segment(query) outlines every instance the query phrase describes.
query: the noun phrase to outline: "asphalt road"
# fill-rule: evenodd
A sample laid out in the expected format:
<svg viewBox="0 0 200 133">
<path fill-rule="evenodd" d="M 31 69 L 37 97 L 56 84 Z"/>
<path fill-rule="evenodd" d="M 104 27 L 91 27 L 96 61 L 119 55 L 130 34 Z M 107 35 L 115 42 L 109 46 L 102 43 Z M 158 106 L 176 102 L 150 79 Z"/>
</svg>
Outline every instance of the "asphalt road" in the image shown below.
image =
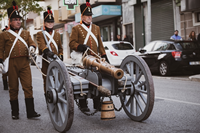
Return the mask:
<svg viewBox="0 0 200 133">
<path fill-rule="evenodd" d="M 162 132 L 167 133 L 199 133 L 200 131 L 200 82 L 191 81 L 187 78 L 191 75 L 185 75 L 166 77 L 161 77 L 157 75 L 153 75 L 155 90 L 155 100 L 154 107 L 152 113 L 148 119 L 142 122 L 135 122 L 128 118 L 128 117 L 122 109 L 120 112 L 115 112 L 116 119 L 109 121 L 100 121 L 101 113 L 99 112 L 93 116 L 87 116 L 81 113 L 78 109 L 76 104 L 74 110 L 74 120 L 71 128 L 67 133 L 132 133 L 136 132 L 143 133 L 158 133 Z M 26 113 L 24 97 L 23 91 L 20 86 L 19 92 L 20 120 L 12 120 L 9 99 L 9 95 L 8 91 L 4 91 L 2 87 L 1 86 L 0 92 L 0 133 L 57 133 L 52 124 L 46 106 L 43 90 L 42 77 L 38 70 L 33 66 L 32 67 L 33 84 L 35 103 L 35 108 L 37 112 L 41 114 L 40 118 L 32 120 L 26 118 Z M 114 102 L 117 107 L 120 107 L 120 103 L 118 98 L 114 98 Z M 92 103 L 89 99 L 89 106 L 92 107 Z M 2 85 L 2 79 L 0 79 L 0 86 L 4 85 Z"/>
</svg>

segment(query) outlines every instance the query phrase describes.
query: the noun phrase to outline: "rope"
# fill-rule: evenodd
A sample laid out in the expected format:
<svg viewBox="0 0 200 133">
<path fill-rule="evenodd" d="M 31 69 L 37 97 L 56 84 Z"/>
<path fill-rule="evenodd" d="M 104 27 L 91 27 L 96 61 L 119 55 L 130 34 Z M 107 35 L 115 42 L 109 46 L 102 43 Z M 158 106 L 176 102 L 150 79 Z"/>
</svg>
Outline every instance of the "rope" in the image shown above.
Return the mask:
<svg viewBox="0 0 200 133">
<path fill-rule="evenodd" d="M 42 74 L 42 75 L 46 77 L 46 76 L 41 70 L 38 66 L 33 57 L 30 55 L 30 56 L 37 68 L 38 70 L 39 68 L 39 70 Z"/>
<path fill-rule="evenodd" d="M 81 92 L 80 95 L 82 96 L 87 94 L 83 92 L 82 87 L 82 83 L 79 79 L 74 77 L 75 76 L 69 76 L 79 81 L 80 83 Z"/>
<path fill-rule="evenodd" d="M 121 91 L 122 93 L 128 88 L 125 88 L 127 81 L 127 77 L 128 76 L 124 75 L 126 79 L 125 82 L 124 87 Z"/>
</svg>

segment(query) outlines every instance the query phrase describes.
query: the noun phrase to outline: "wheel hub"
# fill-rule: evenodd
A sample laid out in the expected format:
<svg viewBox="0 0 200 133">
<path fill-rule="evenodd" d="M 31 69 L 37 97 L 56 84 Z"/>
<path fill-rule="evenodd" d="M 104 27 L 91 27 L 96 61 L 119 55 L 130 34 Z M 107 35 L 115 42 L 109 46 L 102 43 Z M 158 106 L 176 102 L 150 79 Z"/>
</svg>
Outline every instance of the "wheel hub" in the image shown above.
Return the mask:
<svg viewBox="0 0 200 133">
<path fill-rule="evenodd" d="M 57 101 L 58 95 L 56 90 L 54 89 L 50 89 L 52 90 L 48 90 L 47 93 L 47 101 L 50 103 L 55 103 L 53 104 L 57 103 Z"/>
</svg>

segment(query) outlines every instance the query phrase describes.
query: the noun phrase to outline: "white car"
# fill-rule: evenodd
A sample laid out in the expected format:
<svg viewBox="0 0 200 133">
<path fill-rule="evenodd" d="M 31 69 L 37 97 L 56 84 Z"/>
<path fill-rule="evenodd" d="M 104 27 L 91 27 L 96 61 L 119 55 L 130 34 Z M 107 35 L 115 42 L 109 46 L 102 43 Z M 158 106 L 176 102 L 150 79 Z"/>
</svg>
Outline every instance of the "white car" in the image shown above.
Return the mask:
<svg viewBox="0 0 200 133">
<path fill-rule="evenodd" d="M 128 42 L 122 41 L 109 41 L 107 42 L 103 42 L 104 47 L 106 52 L 107 57 L 110 64 L 116 66 L 120 66 L 122 61 L 126 56 L 131 55 L 135 53 L 135 50 L 132 44 Z"/>
</svg>

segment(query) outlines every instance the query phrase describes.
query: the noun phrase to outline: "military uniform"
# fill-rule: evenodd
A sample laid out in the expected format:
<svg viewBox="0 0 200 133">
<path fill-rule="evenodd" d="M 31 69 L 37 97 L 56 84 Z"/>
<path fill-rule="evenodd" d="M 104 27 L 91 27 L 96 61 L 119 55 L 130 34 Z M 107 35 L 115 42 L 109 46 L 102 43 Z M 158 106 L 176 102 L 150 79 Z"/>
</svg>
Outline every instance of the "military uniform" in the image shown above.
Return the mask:
<svg viewBox="0 0 200 133">
<path fill-rule="evenodd" d="M 10 99 L 11 101 L 19 99 L 18 98 L 18 89 L 19 84 L 18 81 L 18 77 L 20 77 L 20 79 L 23 83 L 22 86 L 24 91 L 25 97 L 26 98 L 33 98 L 32 88 L 32 84 L 31 73 L 29 63 L 29 57 L 28 59 L 29 54 L 28 50 L 24 43 L 19 40 L 18 40 L 13 49 L 10 56 L 9 65 L 8 75 L 9 85 L 10 90 L 9 91 L 10 95 Z M 1 48 L 0 55 L 0 59 L 3 59 L 4 55 L 4 50 L 5 52 L 5 57 L 7 58 L 9 54 L 11 48 L 16 37 L 7 31 L 4 32 L 0 34 L 0 50 Z M 32 46 L 37 47 L 31 38 L 30 33 L 27 31 L 23 30 L 20 36 L 24 39 L 29 47 Z M 24 70 L 21 72 L 19 71 Z M 18 33 L 18 31 L 15 32 Z"/>
<path fill-rule="evenodd" d="M 58 53 L 53 43 L 50 44 L 51 48 L 53 53 L 59 56 L 62 55 L 63 55 L 63 51 L 61 39 L 60 34 L 57 32 L 55 32 L 53 39 L 54 39 L 58 47 Z M 47 47 L 46 44 L 45 39 L 42 32 L 38 32 L 37 35 L 37 41 L 39 50 L 39 54 L 41 55 Z M 42 63 L 42 72 L 45 74 L 47 74 L 47 70 L 49 65 L 49 63 L 47 63 L 47 62 L 43 60 Z M 46 91 L 46 76 L 43 76 L 44 88 L 44 94 Z M 49 41 L 49 39 L 47 36 L 47 40 Z M 45 58 L 47 57 L 45 56 L 44 56 Z"/>
<path fill-rule="evenodd" d="M 70 41 L 69 45 L 71 49 L 77 51 L 77 48 L 79 44 L 83 44 L 85 39 L 88 32 L 79 24 L 72 28 L 72 32 L 70 36 Z M 101 39 L 100 30 L 99 26 L 98 26 L 94 24 L 92 24 L 92 28 L 91 32 L 94 34 L 98 41 L 98 46 L 100 47 L 97 47 L 97 45 L 94 39 L 90 36 L 88 40 L 86 45 L 90 47 L 90 49 L 91 49 L 96 53 L 98 53 L 99 50 L 100 56 L 105 55 L 105 50 L 102 43 Z M 88 54 L 95 55 L 89 51 Z"/>
<path fill-rule="evenodd" d="M 44 30 L 50 34 L 51 36 L 54 31 L 53 41 L 54 40 L 56 44 L 53 44 L 51 40 L 50 46 L 52 51 L 48 50 L 50 49 L 48 48 L 43 34 L 42 31 L 37 33 L 37 41 L 39 50 L 39 54 L 42 55 L 43 53 L 43 57 L 46 58 L 47 58 L 48 55 L 47 52 L 52 52 L 50 53 L 58 55 L 61 59 L 62 61 L 63 59 L 63 51 L 61 39 L 60 34 L 52 29 L 50 29 L 46 27 L 44 27 Z M 51 10 L 49 6 L 47 10 L 43 15 L 44 17 L 44 22 L 49 22 L 53 23 L 54 22 L 54 18 Z M 42 71 L 45 75 L 47 74 L 47 70 L 49 65 L 46 61 L 43 60 L 42 63 Z M 44 93 L 46 93 L 46 76 L 43 76 L 44 89 Z M 48 41 L 51 39 L 46 35 L 45 35 Z M 57 50 L 55 45 L 57 45 L 58 51 Z"/>
<path fill-rule="evenodd" d="M 99 26 L 98 26 L 94 24 L 87 24 L 83 21 L 81 20 L 80 24 L 72 28 L 72 32 L 70 36 L 70 40 L 69 47 L 73 50 L 84 53 L 88 47 L 92 50 L 97 54 L 100 53 L 100 55 L 102 58 L 106 58 L 106 55 L 105 50 L 102 43 Z M 90 5 L 89 0 L 86 0 L 86 4 L 82 4 L 80 7 L 81 12 L 81 16 L 85 15 L 88 16 L 92 16 L 92 9 Z M 79 102 L 80 106 L 82 111 L 90 111 L 87 105 L 86 99 L 80 99 Z M 93 99 L 93 105 L 94 109 L 98 109 L 100 105 L 100 97 L 97 97 Z M 91 33 L 87 39 L 87 37 L 88 31 L 93 33 L 93 36 Z M 91 55 L 96 55 L 90 51 L 88 51 L 88 54 Z"/>
<path fill-rule="evenodd" d="M 11 52 L 9 60 L 8 75 L 9 85 L 10 105 L 11 103 L 12 117 L 14 119 L 19 119 L 19 111 L 18 98 L 19 82 L 18 80 L 19 78 L 24 92 L 25 98 L 26 108 L 27 114 L 27 118 L 38 117 L 41 115 L 37 113 L 36 114 L 34 107 L 33 95 L 32 86 L 32 81 L 31 72 L 29 64 L 29 50 L 25 44 L 18 38 L 16 43 L 14 44 L 16 37 L 14 34 L 15 33 L 19 34 L 17 33 L 21 30 L 17 29 L 18 30 L 14 29 L 9 23 L 10 29 L 0 34 L 0 63 L 2 64 L 3 59 L 5 53 L 5 58 L 7 58 L 11 49 L 12 46 L 14 45 L 14 47 Z M 14 0 L 13 2 L 13 6 L 7 9 L 8 14 L 9 18 L 9 22 L 10 24 L 10 19 L 17 18 L 21 18 L 21 16 L 19 16 L 18 8 Z M 22 30 L 20 36 L 22 40 L 24 40 L 28 46 L 29 47 L 36 47 L 36 45 L 31 38 L 30 34 L 28 31 Z M 13 33 L 12 35 L 11 33 L 12 31 Z"/>
</svg>

